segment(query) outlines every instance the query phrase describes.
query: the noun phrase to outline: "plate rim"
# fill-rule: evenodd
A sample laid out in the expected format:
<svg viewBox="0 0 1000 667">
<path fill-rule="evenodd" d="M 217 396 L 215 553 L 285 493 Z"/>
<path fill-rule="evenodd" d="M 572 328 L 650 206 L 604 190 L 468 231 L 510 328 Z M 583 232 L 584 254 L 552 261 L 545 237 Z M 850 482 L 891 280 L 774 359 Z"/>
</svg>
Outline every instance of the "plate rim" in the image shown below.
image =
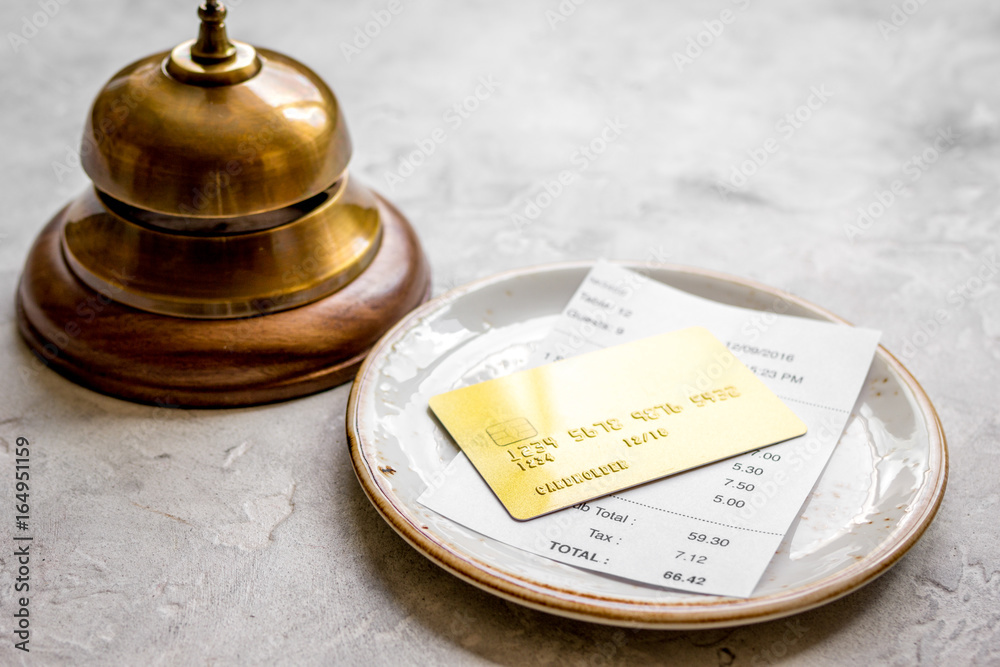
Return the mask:
<svg viewBox="0 0 1000 667">
<path fill-rule="evenodd" d="M 571 270 L 587 270 L 595 264 L 594 260 L 549 263 L 509 270 L 469 282 L 428 301 L 402 318 L 376 342 L 360 367 L 350 392 L 345 423 L 353 468 L 365 494 L 384 520 L 413 548 L 446 571 L 487 592 L 528 607 L 574 619 L 619 626 L 658 629 L 692 629 L 733 626 L 773 620 L 812 609 L 835 600 L 867 584 L 888 570 L 918 541 L 935 517 L 947 486 L 949 461 L 946 439 L 941 422 L 926 392 L 904 365 L 881 344 L 876 351 L 913 395 L 927 429 L 929 445 L 928 470 L 936 475 L 926 477 L 918 492 L 919 506 L 908 509 L 913 528 L 879 545 L 860 561 L 808 585 L 765 596 L 745 598 L 715 597 L 690 603 L 644 601 L 575 591 L 516 576 L 454 549 L 408 519 L 380 483 L 371 463 L 363 455 L 357 415 L 361 391 L 372 373 L 374 362 L 402 331 L 415 322 L 470 293 L 517 278 Z M 698 267 L 654 262 L 614 261 L 617 265 L 634 270 L 652 269 L 694 276 L 760 291 L 786 300 L 829 321 L 851 325 L 846 319 L 795 295 L 750 279 Z"/>
</svg>

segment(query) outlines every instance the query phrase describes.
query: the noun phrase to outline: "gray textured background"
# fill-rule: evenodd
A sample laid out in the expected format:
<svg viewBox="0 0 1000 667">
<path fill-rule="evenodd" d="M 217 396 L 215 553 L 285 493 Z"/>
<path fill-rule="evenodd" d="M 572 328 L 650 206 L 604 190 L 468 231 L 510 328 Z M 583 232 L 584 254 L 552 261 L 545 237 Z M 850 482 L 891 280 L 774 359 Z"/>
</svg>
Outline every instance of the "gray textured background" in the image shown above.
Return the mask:
<svg viewBox="0 0 1000 667">
<path fill-rule="evenodd" d="M 369 505 L 351 470 L 343 427 L 348 387 L 280 405 L 246 410 L 183 412 L 137 406 L 88 392 L 49 372 L 25 373 L 30 355 L 15 334 L 13 292 L 28 247 L 43 223 L 87 183 L 79 168 L 57 168 L 78 145 L 86 109 L 104 80 L 126 63 L 195 35 L 194 1 L 70 0 L 15 52 L 9 36 L 40 10 L 37 0 L 4 0 L 0 14 L 0 195 L 0 469 L 0 663 L 31 664 L 606 664 L 1000 664 L 1000 571 L 997 396 L 1000 319 L 997 260 L 1000 165 L 1000 7 L 984 0 L 928 1 L 895 32 L 879 30 L 893 13 L 892 2 L 759 0 L 742 9 L 732 2 L 585 2 L 552 30 L 547 16 L 560 2 L 407 2 L 381 34 L 348 62 L 341 47 L 385 2 L 240 2 L 230 15 L 231 36 L 292 54 L 323 75 L 341 99 L 356 145 L 351 169 L 390 196 L 414 221 L 433 266 L 436 293 L 493 272 L 554 260 L 583 258 L 660 259 L 751 277 L 808 298 L 855 322 L 884 331 L 883 344 L 902 355 L 938 407 L 952 448 L 952 481 L 938 517 L 925 536 L 893 570 L 866 588 L 823 608 L 787 620 L 713 632 L 626 631 L 560 619 L 505 603 L 442 572 L 399 539 Z M 12 649 L 11 446 L 18 435 L 33 441 L 35 563 L 30 657 Z M 572 155 L 615 117 L 628 127 L 538 218 L 520 227 L 511 222 L 558 172 L 575 168 Z M 439 126 L 448 137 L 414 174 L 390 188 L 384 175 Z M 728 7 L 736 19 L 692 62 L 679 70 L 673 56 Z M 772 136 L 779 149 L 742 187 L 722 196 L 717 185 Z M 490 75 L 501 85 L 459 128 L 447 123 L 445 113 Z M 906 189 L 862 234 L 848 234 L 862 208 L 898 178 Z M 806 101 L 814 85 L 833 95 L 790 137 L 775 124 Z M 958 136 L 925 169 L 906 164 L 949 128 Z"/>
</svg>

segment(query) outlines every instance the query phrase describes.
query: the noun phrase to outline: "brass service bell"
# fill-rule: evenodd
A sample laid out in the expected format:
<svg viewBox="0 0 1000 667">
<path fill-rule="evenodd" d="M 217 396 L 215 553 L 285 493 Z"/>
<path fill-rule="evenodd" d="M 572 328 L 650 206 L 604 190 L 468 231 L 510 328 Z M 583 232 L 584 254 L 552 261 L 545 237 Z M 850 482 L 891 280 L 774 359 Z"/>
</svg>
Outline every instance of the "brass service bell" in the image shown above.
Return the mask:
<svg viewBox="0 0 1000 667">
<path fill-rule="evenodd" d="M 322 390 L 350 379 L 365 354 L 386 329 L 429 296 L 429 269 L 411 225 L 391 204 L 349 176 L 351 143 L 338 101 L 326 84 L 306 66 L 284 55 L 227 39 L 223 4 L 209 0 L 198 9 L 201 22 L 198 38 L 131 64 L 113 76 L 94 100 L 84 132 L 80 161 L 94 185 L 54 216 L 31 249 L 18 290 L 18 319 L 21 332 L 42 363 L 84 385 L 112 395 L 141 402 L 194 407 L 237 406 L 282 400 Z"/>
</svg>

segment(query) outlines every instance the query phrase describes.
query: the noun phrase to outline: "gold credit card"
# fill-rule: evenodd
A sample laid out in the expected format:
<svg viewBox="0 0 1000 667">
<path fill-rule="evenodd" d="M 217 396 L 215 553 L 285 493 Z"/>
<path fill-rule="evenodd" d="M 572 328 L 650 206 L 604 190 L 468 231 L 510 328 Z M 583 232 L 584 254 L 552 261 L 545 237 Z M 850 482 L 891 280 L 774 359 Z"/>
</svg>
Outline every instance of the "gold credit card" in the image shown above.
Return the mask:
<svg viewBox="0 0 1000 667">
<path fill-rule="evenodd" d="M 807 426 L 714 336 L 705 328 L 693 327 L 597 351 L 433 396 L 428 403 L 514 519 L 528 519 L 652 480 L 803 435 Z"/>
</svg>

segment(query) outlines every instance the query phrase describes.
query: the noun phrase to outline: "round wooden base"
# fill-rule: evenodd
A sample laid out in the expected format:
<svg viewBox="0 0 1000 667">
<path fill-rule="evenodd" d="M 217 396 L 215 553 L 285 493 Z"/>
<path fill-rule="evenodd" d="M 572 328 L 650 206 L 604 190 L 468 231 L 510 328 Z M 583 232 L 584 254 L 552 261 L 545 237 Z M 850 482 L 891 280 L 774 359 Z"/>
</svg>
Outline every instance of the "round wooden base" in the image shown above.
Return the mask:
<svg viewBox="0 0 1000 667">
<path fill-rule="evenodd" d="M 45 227 L 30 251 L 18 290 L 18 322 L 21 333 L 43 363 L 76 382 L 106 394 L 138 402 L 178 407 L 226 407 L 251 405 L 284 400 L 320 391 L 350 380 L 370 348 L 387 329 L 429 296 L 430 277 L 427 263 L 414 232 L 402 214 L 382 198 L 377 199 L 383 223 L 383 237 L 376 258 L 358 278 L 325 299 L 289 310 L 245 319 L 199 320 L 158 315 L 119 304 L 112 293 L 98 293 L 80 282 L 65 263 L 60 244 L 65 208 Z"/>
</svg>

